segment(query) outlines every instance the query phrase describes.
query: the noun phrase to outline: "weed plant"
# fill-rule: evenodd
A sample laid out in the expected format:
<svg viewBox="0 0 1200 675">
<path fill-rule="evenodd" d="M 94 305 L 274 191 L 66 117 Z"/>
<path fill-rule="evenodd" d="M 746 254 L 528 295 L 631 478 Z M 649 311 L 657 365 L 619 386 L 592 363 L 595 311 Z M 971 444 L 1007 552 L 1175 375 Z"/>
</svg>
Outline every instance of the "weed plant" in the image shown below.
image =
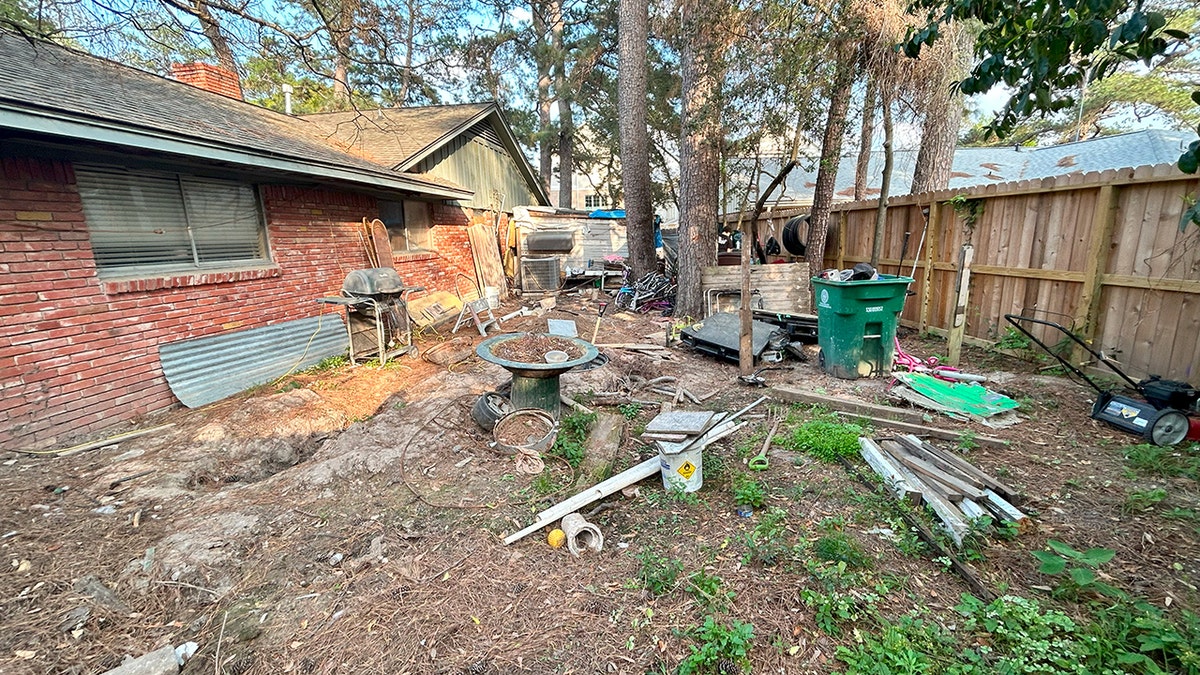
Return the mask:
<svg viewBox="0 0 1200 675">
<path fill-rule="evenodd" d="M 1148 444 L 1142 444 L 1124 447 L 1123 452 L 1128 466 L 1139 474 L 1148 476 L 1185 477 L 1200 481 L 1200 444 L 1193 443 L 1174 447 L 1165 447 Z"/>
<path fill-rule="evenodd" d="M 755 508 L 761 508 L 766 501 L 766 492 L 761 484 L 747 474 L 739 473 L 734 478 L 732 484 L 732 493 L 735 504 L 751 506 Z"/>
<path fill-rule="evenodd" d="M 698 675 L 702 674 L 725 675 L 749 671 L 748 655 L 754 639 L 754 628 L 752 624 L 733 620 L 727 624 L 719 623 L 709 614 L 702 624 L 689 632 L 697 644 L 691 645 L 689 655 L 679 664 L 678 675 Z"/>
<path fill-rule="evenodd" d="M 822 416 L 800 424 L 780 440 L 781 445 L 795 451 L 804 451 L 826 462 L 837 462 L 839 457 L 856 456 L 859 450 L 858 438 L 865 433 L 864 427 L 856 424 L 840 422 L 836 417 L 829 415 Z"/>
<path fill-rule="evenodd" d="M 710 575 L 700 570 L 688 577 L 688 590 L 702 607 L 709 611 L 725 611 L 735 597 L 735 592 L 723 589 L 723 579 L 717 575 Z"/>
<path fill-rule="evenodd" d="M 572 468 L 577 468 L 585 456 L 585 444 L 587 436 L 598 417 L 595 413 L 585 413 L 577 411 L 562 418 L 559 433 L 549 453 L 563 457 Z"/>
<path fill-rule="evenodd" d="M 636 556 L 640 563 L 639 578 L 645 588 L 653 595 L 662 595 L 673 589 L 683 566 L 679 560 L 670 558 L 657 553 L 651 549 L 647 548 Z"/>
</svg>

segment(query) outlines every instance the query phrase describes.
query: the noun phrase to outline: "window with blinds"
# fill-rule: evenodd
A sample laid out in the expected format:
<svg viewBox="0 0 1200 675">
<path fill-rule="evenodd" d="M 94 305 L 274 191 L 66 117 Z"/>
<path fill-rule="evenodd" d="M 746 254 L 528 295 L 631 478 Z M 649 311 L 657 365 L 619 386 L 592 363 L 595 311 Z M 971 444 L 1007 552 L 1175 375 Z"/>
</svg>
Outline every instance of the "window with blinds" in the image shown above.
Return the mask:
<svg viewBox="0 0 1200 675">
<path fill-rule="evenodd" d="M 249 184 L 183 175 L 113 168 L 76 166 L 76 175 L 94 256 L 101 276 L 125 276 L 230 266 L 268 260 L 265 234 L 256 189 Z"/>
</svg>

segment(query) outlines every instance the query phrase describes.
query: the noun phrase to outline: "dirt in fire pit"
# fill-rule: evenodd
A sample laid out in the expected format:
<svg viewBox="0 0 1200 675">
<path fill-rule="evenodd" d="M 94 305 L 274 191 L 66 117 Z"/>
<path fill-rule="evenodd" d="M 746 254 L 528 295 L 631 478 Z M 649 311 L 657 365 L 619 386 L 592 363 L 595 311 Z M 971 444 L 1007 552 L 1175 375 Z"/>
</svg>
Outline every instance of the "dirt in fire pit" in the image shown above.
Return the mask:
<svg viewBox="0 0 1200 675">
<path fill-rule="evenodd" d="M 545 354 L 550 351 L 555 350 L 566 352 L 569 360 L 574 360 L 583 356 L 583 350 L 575 343 L 570 340 L 554 336 L 530 333 L 523 336 L 503 341 L 495 345 L 492 350 L 495 355 L 506 360 L 523 363 L 545 363 Z"/>
</svg>

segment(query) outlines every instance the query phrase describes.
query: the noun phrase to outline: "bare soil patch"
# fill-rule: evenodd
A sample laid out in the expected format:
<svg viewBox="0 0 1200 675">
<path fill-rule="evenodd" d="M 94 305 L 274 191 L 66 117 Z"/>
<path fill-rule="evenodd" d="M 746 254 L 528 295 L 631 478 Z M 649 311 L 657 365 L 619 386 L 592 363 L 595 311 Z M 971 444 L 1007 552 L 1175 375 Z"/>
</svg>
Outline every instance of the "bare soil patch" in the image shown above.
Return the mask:
<svg viewBox="0 0 1200 675">
<path fill-rule="evenodd" d="M 693 496 L 671 495 L 656 477 L 584 509 L 606 535 L 603 552 L 578 559 L 546 545 L 543 533 L 504 547 L 502 537 L 531 523 L 534 513 L 586 487 L 563 458 L 549 457 L 543 475 L 522 475 L 468 416 L 477 395 L 504 387 L 508 374 L 472 354 L 440 365 L 411 356 L 388 364 L 300 374 L 199 410 L 174 410 L 139 422 L 139 427 L 173 422 L 173 428 L 97 450 L 63 457 L 0 454 L 0 673 L 100 673 L 132 655 L 192 640 L 201 648 L 184 673 L 672 673 L 698 642 L 690 635 L 708 617 L 754 624 L 750 663 L 755 673 L 826 673 L 841 669 L 835 651 L 873 629 L 875 615 L 892 620 L 913 612 L 943 628 L 962 623 L 953 608 L 967 587 L 930 553 L 908 540 L 892 505 L 834 466 L 776 444 L 767 472 L 751 473 L 744 460 L 758 449 L 770 421 L 764 417 L 704 453 L 704 488 Z M 1200 490 L 1195 479 L 1138 473 L 1123 458 L 1134 439 L 1089 420 L 1090 390 L 1007 357 L 968 348 L 963 367 L 994 376 L 992 386 L 1021 402 L 1022 424 L 1000 430 L 931 416 L 929 425 L 962 431 L 957 451 L 1024 492 L 1037 527 L 1012 539 L 978 540 L 964 557 L 987 586 L 1079 614 L 1081 606 L 1046 594 L 1050 581 L 1030 554 L 1053 538 L 1079 548 L 1112 548 L 1117 556 L 1099 571 L 1107 581 L 1173 615 L 1200 608 Z M 609 407 L 592 401 L 592 393 L 630 391 L 632 383 L 670 375 L 691 392 L 717 392 L 696 409 L 735 411 L 763 393 L 737 383 L 737 367 L 675 348 L 665 357 L 608 349 L 606 367 L 563 375 L 565 394 L 628 419 L 623 441 L 614 451 L 617 472 L 655 454 L 636 435 L 670 397 L 643 390 Z M 791 369 L 762 373 L 771 382 L 888 405 L 887 382 L 828 378 L 812 364 L 788 364 Z M 669 326 L 670 319 L 621 313 L 604 317 L 605 343 L 649 341 Z M 834 580 L 814 552 L 829 540 L 850 541 L 866 564 Z M 765 500 L 750 518 L 738 516 L 732 489 L 743 473 L 761 485 Z M 826 630 L 819 600 L 844 593 L 855 616 L 836 635 Z M 596 316 L 592 303 L 562 297 L 549 318 L 574 319 L 589 330 Z M 643 579 L 659 558 L 678 562 L 678 572 L 659 595 Z M 422 335 L 422 353 L 444 343 L 460 353 L 482 338 Z M 527 317 L 504 324 L 505 331 L 544 331 L 546 318 Z M 924 358 L 945 347 L 904 335 L 906 350 Z M 1010 439 L 1008 449 L 972 447 L 972 433 Z M 706 578 L 717 578 L 721 601 L 693 590 Z M 804 419 L 811 411 L 777 405 L 759 410 Z M 759 537 L 772 517 L 780 518 L 769 539 Z M 1134 495 L 1162 495 L 1150 504 Z"/>
</svg>

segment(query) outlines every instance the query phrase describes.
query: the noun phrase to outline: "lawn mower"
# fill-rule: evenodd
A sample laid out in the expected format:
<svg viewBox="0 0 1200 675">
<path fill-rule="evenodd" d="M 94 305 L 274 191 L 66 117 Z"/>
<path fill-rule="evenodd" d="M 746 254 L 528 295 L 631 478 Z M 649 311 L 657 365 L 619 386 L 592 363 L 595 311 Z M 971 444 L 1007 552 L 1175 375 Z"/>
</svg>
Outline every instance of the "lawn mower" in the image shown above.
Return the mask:
<svg viewBox="0 0 1200 675">
<path fill-rule="evenodd" d="M 1008 314 L 1004 318 L 1032 342 L 1057 359 L 1062 366 L 1085 381 L 1099 393 L 1089 416 L 1119 429 L 1138 436 L 1158 446 L 1173 446 L 1185 440 L 1200 440 L 1200 418 L 1189 417 L 1199 412 L 1200 390 L 1185 382 L 1164 379 L 1155 375 L 1136 382 L 1112 362 L 1093 349 L 1066 327 L 1050 321 Z M 1140 396 L 1141 400 L 1104 389 L 1093 379 L 1035 336 L 1023 324 L 1035 324 L 1058 330 L 1121 378 Z"/>
</svg>

